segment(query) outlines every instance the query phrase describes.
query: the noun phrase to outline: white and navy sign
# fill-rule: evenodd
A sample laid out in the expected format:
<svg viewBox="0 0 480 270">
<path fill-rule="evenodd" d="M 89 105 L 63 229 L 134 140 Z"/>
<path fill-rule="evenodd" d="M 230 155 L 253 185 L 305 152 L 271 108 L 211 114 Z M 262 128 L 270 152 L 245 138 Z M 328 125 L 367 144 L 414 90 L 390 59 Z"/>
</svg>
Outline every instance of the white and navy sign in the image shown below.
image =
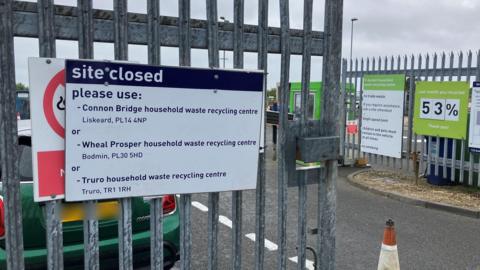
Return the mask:
<svg viewBox="0 0 480 270">
<path fill-rule="evenodd" d="M 263 72 L 153 66 L 119 63 L 89 61 L 67 60 L 66 65 L 66 201 L 73 201 L 155 195 L 252 189 L 256 187 L 258 156 L 260 144 L 261 120 L 263 104 Z"/>
<path fill-rule="evenodd" d="M 471 99 L 470 119 L 469 128 L 469 147 L 471 152 L 480 153 L 480 82 L 473 82 L 473 85 Z"/>
</svg>

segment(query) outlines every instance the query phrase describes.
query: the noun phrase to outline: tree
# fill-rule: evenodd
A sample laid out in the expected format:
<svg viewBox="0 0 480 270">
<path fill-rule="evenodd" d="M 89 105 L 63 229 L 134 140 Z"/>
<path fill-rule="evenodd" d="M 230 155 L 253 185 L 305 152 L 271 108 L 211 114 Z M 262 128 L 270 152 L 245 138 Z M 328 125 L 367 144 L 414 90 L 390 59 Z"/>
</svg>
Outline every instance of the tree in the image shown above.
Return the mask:
<svg viewBox="0 0 480 270">
<path fill-rule="evenodd" d="M 26 91 L 24 90 L 28 91 L 29 89 L 27 86 L 22 83 L 17 83 L 16 86 L 16 90 L 19 91 Z"/>
<path fill-rule="evenodd" d="M 277 90 L 276 88 L 272 88 L 268 90 L 267 91 L 267 99 L 270 100 L 277 100 Z"/>
</svg>

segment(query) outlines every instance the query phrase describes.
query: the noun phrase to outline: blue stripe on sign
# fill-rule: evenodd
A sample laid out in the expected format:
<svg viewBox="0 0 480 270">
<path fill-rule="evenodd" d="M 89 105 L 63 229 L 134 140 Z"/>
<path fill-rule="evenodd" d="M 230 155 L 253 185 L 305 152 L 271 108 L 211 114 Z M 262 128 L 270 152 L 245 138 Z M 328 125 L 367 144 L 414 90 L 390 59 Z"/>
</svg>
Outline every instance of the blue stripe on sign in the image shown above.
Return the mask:
<svg viewBox="0 0 480 270">
<path fill-rule="evenodd" d="M 480 87 L 480 82 L 473 82 L 473 87 Z"/>
<path fill-rule="evenodd" d="M 199 89 L 213 89 L 239 91 L 262 91 L 263 85 L 263 72 L 251 72 L 236 70 L 226 70 L 206 69 L 182 67 L 174 67 L 158 66 L 124 63 L 117 63 L 102 61 L 74 60 L 66 60 L 66 83 L 91 84 L 101 84 L 135 86 L 158 87 L 184 88 Z"/>
</svg>

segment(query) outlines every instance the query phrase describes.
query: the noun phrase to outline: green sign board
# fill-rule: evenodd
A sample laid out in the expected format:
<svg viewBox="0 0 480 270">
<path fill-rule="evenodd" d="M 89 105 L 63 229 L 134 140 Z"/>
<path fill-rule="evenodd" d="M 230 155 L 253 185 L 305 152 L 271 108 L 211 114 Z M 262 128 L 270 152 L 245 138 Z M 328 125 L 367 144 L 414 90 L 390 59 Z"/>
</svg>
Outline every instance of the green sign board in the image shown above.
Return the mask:
<svg viewBox="0 0 480 270">
<path fill-rule="evenodd" d="M 361 151 L 363 152 L 382 155 L 401 159 L 402 153 L 404 103 L 405 74 L 392 74 L 390 75 L 364 75 L 363 80 L 362 111 L 361 120 Z"/>
<path fill-rule="evenodd" d="M 418 134 L 458 139 L 465 139 L 467 135 L 468 101 L 470 88 L 468 83 L 464 82 L 419 82 L 416 84 L 414 114 L 414 132 Z"/>
</svg>

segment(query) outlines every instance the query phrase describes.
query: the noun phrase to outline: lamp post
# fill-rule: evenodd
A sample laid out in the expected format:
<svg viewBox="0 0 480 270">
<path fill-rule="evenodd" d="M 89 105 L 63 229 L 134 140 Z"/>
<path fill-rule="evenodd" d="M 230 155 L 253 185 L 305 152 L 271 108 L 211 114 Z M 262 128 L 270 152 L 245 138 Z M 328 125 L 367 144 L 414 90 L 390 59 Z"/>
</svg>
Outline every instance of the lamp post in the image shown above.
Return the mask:
<svg viewBox="0 0 480 270">
<path fill-rule="evenodd" d="M 226 58 L 225 53 L 225 48 L 223 51 L 223 58 L 221 58 L 223 61 L 223 68 L 225 68 L 225 62 Z M 221 15 L 220 20 L 221 20 L 225 23 L 230 23 L 230 21 L 224 18 L 226 17 L 222 16 Z"/>
<path fill-rule="evenodd" d="M 351 39 L 350 54 L 350 60 L 352 60 L 353 43 L 353 28 L 354 22 L 358 20 L 358 18 L 354 18 L 356 17 L 352 18 L 351 19 Z"/>
</svg>

